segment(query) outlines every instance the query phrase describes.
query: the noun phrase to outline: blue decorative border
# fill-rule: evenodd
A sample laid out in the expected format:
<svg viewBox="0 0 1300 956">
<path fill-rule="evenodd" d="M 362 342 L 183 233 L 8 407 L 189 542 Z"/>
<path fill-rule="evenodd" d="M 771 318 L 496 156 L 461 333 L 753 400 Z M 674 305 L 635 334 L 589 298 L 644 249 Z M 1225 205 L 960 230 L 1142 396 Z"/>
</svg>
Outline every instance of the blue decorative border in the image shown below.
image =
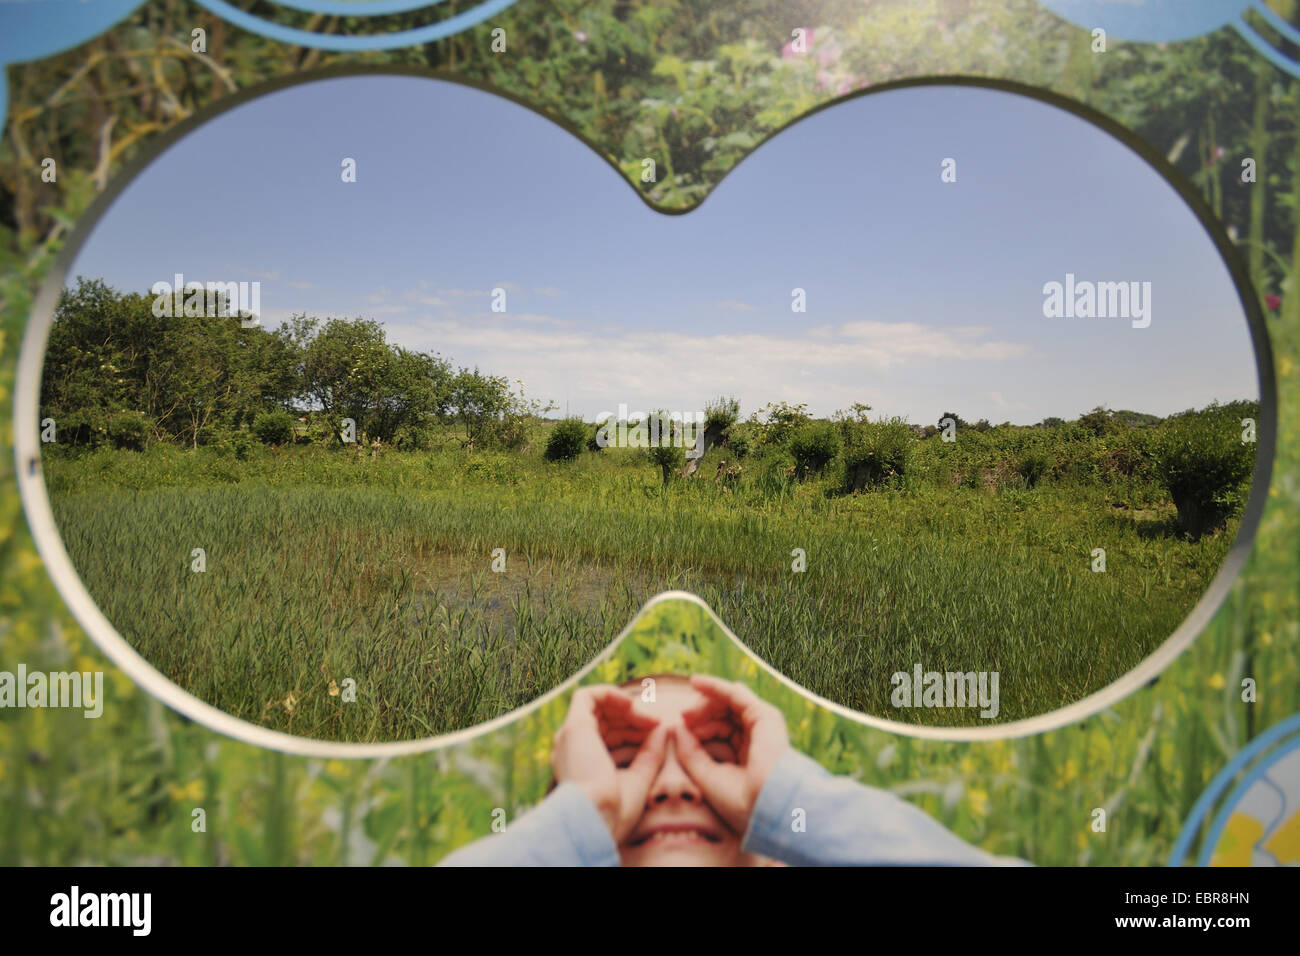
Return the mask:
<svg viewBox="0 0 1300 956">
<path fill-rule="evenodd" d="M 1205 35 L 1229 26 L 1244 38 L 1256 51 L 1280 69 L 1295 77 L 1300 77 L 1300 65 L 1270 44 L 1246 18 L 1248 13 L 1258 16 L 1286 42 L 1300 46 L 1300 32 L 1275 13 L 1264 0 L 1133 0 L 1129 2 L 1114 0 L 1038 0 L 1043 6 L 1072 23 L 1087 30 L 1103 28 L 1109 38 L 1146 43 L 1164 43 L 1177 42 Z"/>
<path fill-rule="evenodd" d="M 324 50 L 357 52 L 392 49 L 426 44 L 465 30 L 512 6 L 518 0 L 486 0 L 469 10 L 439 22 L 415 29 L 393 33 L 350 36 L 330 34 L 318 34 L 262 20 L 235 7 L 226 0 L 196 0 L 203 6 L 237 26 L 290 45 L 315 47 Z M 338 0 L 297 0 L 282 5 L 311 10 L 318 8 L 365 7 L 371 4 L 354 4 Z M 381 0 L 381 6 L 397 8 L 388 12 L 402 12 L 418 7 L 412 0 Z M 435 0 L 417 5 L 424 7 L 435 6 L 443 0 Z M 348 15 L 366 15 L 357 10 Z"/>
<path fill-rule="evenodd" d="M 1231 26 L 1263 57 L 1288 74 L 1300 78 L 1300 65 L 1267 41 L 1245 17 L 1253 13 L 1286 42 L 1300 46 L 1300 32 L 1276 14 L 1261 0 L 1137 0 L 1121 3 L 1110 0 L 1038 0 L 1044 7 L 1085 30 L 1105 29 L 1108 37 L 1135 42 L 1179 42 Z M 133 12 L 147 0 L 96 0 L 93 4 L 78 0 L 0 0 L 0 126 L 7 116 L 7 85 L 3 74 L 8 64 L 45 58 L 92 39 Z M 389 50 L 433 42 L 466 30 L 512 6 L 518 0 L 483 0 L 471 9 L 423 27 L 396 32 L 355 35 L 320 34 L 255 17 L 226 0 L 197 0 L 202 6 L 236 26 L 286 44 L 342 52 Z M 351 0 L 275 0 L 279 6 L 301 12 L 363 18 L 381 17 L 437 7 L 445 0 L 378 0 L 362 3 Z"/>
<path fill-rule="evenodd" d="M 96 0 L 93 4 L 78 0 L 0 0 L 0 128 L 7 117 L 7 84 L 5 74 L 9 64 L 46 58 L 86 42 L 129 16 L 148 0 Z M 395 32 L 358 35 L 320 34 L 271 22 L 252 15 L 223 0 L 195 0 L 211 12 L 238 27 L 285 44 L 342 52 L 380 51 L 427 44 L 469 29 L 511 7 L 518 0 L 487 0 L 449 18 L 418 28 Z M 367 4 L 341 0 L 276 0 L 280 6 L 303 12 L 362 17 L 376 17 L 438 7 L 445 0 L 376 0 Z"/>
<path fill-rule="evenodd" d="M 1300 737 L 1300 714 L 1295 714 L 1257 737 L 1235 755 L 1217 775 L 1193 807 L 1171 852 L 1169 860 L 1170 867 L 1182 865 L 1201 825 L 1218 799 L 1245 767 L 1270 748 L 1292 735 Z M 1232 796 L 1225 804 L 1199 854 L 1198 865 L 1207 865 L 1226 823 L 1226 815 L 1248 786 L 1281 756 L 1300 745 L 1300 738 L 1278 747 L 1277 753 L 1257 767 L 1233 792 Z"/>
</svg>

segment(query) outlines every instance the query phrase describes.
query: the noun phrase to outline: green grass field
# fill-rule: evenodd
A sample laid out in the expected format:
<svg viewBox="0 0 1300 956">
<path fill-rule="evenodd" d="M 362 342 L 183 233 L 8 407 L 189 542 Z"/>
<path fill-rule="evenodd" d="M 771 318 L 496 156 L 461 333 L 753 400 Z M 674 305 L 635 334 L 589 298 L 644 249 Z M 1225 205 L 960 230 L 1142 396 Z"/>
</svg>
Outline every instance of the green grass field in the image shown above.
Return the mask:
<svg viewBox="0 0 1300 956">
<path fill-rule="evenodd" d="M 986 489 L 928 480 L 864 494 L 832 495 L 832 478 L 773 484 L 758 467 L 730 488 L 702 476 L 663 484 L 642 450 L 608 449 L 561 464 L 543 460 L 544 424 L 526 451 L 515 453 L 333 451 L 314 447 L 256 448 L 244 459 L 201 447 L 47 455 L 46 471 L 54 512 L 73 562 L 96 602 L 132 645 L 178 685 L 237 717 L 306 736 L 355 742 L 406 739 L 467 727 L 516 708 L 557 685 L 605 648 L 647 598 L 672 587 L 698 592 L 762 659 L 817 694 L 877 716 L 939 725 L 981 724 L 977 709 L 897 709 L 890 704 L 891 674 L 912 669 L 999 672 L 1000 723 L 1045 712 L 1079 699 L 1120 677 L 1172 633 L 1204 591 L 1227 551 L 1236 523 L 1192 542 L 1172 530 L 1173 507 L 1149 488 L 1057 482 Z M 345 702 L 336 690 L 347 677 L 356 682 L 357 701 Z M 1106 572 L 1092 571 L 1094 548 L 1105 548 Z M 206 571 L 191 570 L 194 548 L 205 549 Z M 793 572 L 795 548 L 806 551 L 806 571 Z M 710 452 L 701 470 L 710 473 L 726 449 Z M 505 550 L 505 572 L 491 570 L 497 548 Z"/>
</svg>

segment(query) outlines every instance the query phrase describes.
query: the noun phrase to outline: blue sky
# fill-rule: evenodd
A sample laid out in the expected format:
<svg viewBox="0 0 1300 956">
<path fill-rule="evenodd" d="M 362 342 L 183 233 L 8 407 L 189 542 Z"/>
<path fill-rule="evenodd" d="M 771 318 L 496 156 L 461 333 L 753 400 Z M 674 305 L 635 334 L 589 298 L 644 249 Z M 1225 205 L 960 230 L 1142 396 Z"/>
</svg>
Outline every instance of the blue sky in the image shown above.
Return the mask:
<svg viewBox="0 0 1300 956">
<path fill-rule="evenodd" d="M 716 394 L 736 395 L 745 414 L 771 400 L 805 402 L 820 415 L 862 400 L 881 413 L 932 423 L 943 410 L 998 422 L 1074 416 L 1099 404 L 1165 414 L 1211 401 L 1259 396 L 1247 323 L 1227 271 L 1207 236 L 1174 190 L 1127 147 L 1069 113 L 1010 93 L 972 88 L 914 88 L 867 96 L 830 108 L 787 129 L 745 159 L 693 213 L 674 217 L 648 210 L 621 176 L 571 135 L 523 107 L 480 91 L 422 78 L 370 76 L 327 80 L 280 91 L 224 113 L 162 154 L 121 194 L 86 242 L 71 272 L 140 293 L 180 271 L 188 281 L 260 281 L 264 324 L 273 325 L 292 314 L 367 316 L 383 322 L 392 340 L 523 382 L 527 393 L 589 418 L 624 403 L 632 409 L 696 410 Z M 1151 282 L 1152 322 L 1140 330 L 1124 319 L 1047 319 L 1042 286 L 1068 273 L 1080 280 Z M 508 312 L 491 313 L 489 289 L 506 288 Z M 791 289 L 806 289 L 807 313 L 791 312 Z M 941 161 L 957 160 L 957 182 L 941 183 Z M 340 181 L 345 156 L 357 161 L 357 183 Z"/>
</svg>

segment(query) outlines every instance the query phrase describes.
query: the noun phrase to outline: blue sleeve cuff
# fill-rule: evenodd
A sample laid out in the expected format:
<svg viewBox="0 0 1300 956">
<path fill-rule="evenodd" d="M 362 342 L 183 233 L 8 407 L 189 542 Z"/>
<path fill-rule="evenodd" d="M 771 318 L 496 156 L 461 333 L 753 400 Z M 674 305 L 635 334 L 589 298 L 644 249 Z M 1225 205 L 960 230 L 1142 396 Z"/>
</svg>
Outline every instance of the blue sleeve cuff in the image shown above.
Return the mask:
<svg viewBox="0 0 1300 956">
<path fill-rule="evenodd" d="M 806 755 L 791 749 L 777 762 L 756 802 L 742 848 L 747 851 L 793 865 L 887 865 L 976 866 L 1020 864 L 1025 861 L 995 856 L 964 841 L 922 810 L 887 791 L 834 775 Z"/>
<path fill-rule="evenodd" d="M 793 749 L 789 749 L 774 766 L 755 804 L 742 848 L 746 852 L 757 854 L 784 862 L 795 863 L 798 855 L 791 852 L 792 836 L 807 835 L 795 832 L 795 810 L 802 809 L 798 796 L 803 779 L 829 775 L 828 771 L 814 760 Z"/>
<path fill-rule="evenodd" d="M 575 854 L 574 863 L 561 865 L 599 866 L 620 866 L 621 862 L 617 847 L 608 826 L 590 799 L 580 787 L 571 783 L 563 783 L 547 798 L 556 801 L 560 805 L 559 821 Z"/>
<path fill-rule="evenodd" d="M 445 866 L 620 866 L 618 850 L 606 824 L 587 795 L 575 784 L 563 783 L 537 805 L 507 826 L 504 832 L 487 836 L 457 850 L 440 862 Z"/>
</svg>

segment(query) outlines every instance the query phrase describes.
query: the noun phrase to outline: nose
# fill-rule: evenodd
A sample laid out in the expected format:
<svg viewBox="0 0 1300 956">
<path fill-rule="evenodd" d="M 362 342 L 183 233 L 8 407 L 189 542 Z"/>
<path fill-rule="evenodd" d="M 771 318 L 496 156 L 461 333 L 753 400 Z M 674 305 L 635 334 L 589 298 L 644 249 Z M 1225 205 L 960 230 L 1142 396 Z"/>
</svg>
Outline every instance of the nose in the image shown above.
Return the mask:
<svg viewBox="0 0 1300 956">
<path fill-rule="evenodd" d="M 673 802 L 702 803 L 702 795 L 694 781 L 685 771 L 676 757 L 675 743 L 670 741 L 660 770 L 648 793 L 647 806 L 655 806 Z"/>
</svg>

